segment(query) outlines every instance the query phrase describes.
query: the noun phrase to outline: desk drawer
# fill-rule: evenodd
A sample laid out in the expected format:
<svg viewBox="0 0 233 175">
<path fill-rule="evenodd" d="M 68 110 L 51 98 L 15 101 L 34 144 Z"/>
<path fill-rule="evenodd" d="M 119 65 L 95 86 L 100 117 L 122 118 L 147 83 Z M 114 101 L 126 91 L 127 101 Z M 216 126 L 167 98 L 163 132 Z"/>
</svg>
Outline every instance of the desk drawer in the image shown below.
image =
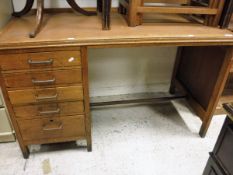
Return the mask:
<svg viewBox="0 0 233 175">
<path fill-rule="evenodd" d="M 69 115 L 83 114 L 84 112 L 84 106 L 83 101 L 77 101 L 73 102 L 69 102 L 55 103 L 39 104 L 35 105 L 19 106 L 14 106 L 14 108 L 15 116 L 18 118 L 25 118 L 29 119 L 42 117 L 53 116 L 65 116 Z"/>
<path fill-rule="evenodd" d="M 0 64 L 3 71 L 8 70 L 30 69 L 44 68 L 55 67 L 78 66 L 81 65 L 81 60 L 80 51 L 57 51 L 53 52 L 47 52 L 35 53 L 15 54 L 10 54 L 0 55 Z"/>
<path fill-rule="evenodd" d="M 17 121 L 23 138 L 23 140 L 28 141 L 47 139 L 64 138 L 64 139 L 68 137 L 84 137 L 85 135 L 85 127 L 84 116 L 82 115 L 76 115 L 78 116 L 73 116 L 57 117 L 53 117 L 40 119 L 26 120 L 19 120 Z"/>
<path fill-rule="evenodd" d="M 4 74 L 4 76 L 6 87 L 10 88 L 27 87 L 40 86 L 59 85 L 80 83 L 82 80 L 82 75 L 81 68 L 76 68 L 78 69 L 57 70 L 49 71 L 31 72 L 17 73 Z"/>
<path fill-rule="evenodd" d="M 34 103 L 40 103 L 42 104 L 46 102 L 66 101 L 70 101 L 83 100 L 83 88 L 80 84 L 79 86 L 55 87 L 53 88 L 33 89 L 17 90 L 12 91 L 8 91 L 9 96 L 10 100 L 13 105 L 21 104 Z"/>
</svg>

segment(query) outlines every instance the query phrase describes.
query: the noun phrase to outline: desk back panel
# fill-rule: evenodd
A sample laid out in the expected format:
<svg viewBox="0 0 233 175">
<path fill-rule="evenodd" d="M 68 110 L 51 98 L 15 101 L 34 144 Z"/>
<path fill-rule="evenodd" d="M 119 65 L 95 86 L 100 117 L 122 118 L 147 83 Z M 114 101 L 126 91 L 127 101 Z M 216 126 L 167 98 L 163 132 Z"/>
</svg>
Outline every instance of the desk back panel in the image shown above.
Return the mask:
<svg viewBox="0 0 233 175">
<path fill-rule="evenodd" d="M 227 51 L 225 47 L 218 47 L 204 47 L 186 47 L 183 49 L 179 67 L 177 77 L 183 85 L 196 101 L 206 110 L 207 110 L 210 101 L 222 66 L 224 62 L 224 58 L 226 57 Z"/>
</svg>

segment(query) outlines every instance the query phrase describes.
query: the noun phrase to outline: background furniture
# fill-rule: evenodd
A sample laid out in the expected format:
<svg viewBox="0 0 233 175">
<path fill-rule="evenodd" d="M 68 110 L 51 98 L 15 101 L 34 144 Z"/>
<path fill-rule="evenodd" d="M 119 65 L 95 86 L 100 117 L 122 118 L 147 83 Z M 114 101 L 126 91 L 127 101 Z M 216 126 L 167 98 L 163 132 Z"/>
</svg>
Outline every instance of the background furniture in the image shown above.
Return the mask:
<svg viewBox="0 0 233 175">
<path fill-rule="evenodd" d="M 220 23 L 219 24 L 221 28 L 228 28 L 231 20 L 233 9 L 233 0 L 226 0 L 223 10 L 220 20 Z"/>
<path fill-rule="evenodd" d="M 110 16 L 111 10 L 111 8 L 112 0 L 97 0 L 97 8 L 98 12 L 102 13 L 102 29 L 105 30 L 110 30 L 111 20 Z"/>
<path fill-rule="evenodd" d="M 155 0 L 120 0 L 120 4 L 119 11 L 124 15 L 126 15 L 126 19 L 129 25 L 129 26 L 133 27 L 139 25 L 141 25 L 143 21 L 143 14 L 148 13 L 153 13 L 176 14 L 197 15 L 203 17 L 204 14 L 204 24 L 210 26 L 218 26 L 221 15 L 222 10 L 225 2 L 225 0 L 190 0 Z M 158 5 L 156 5 L 156 3 L 165 3 L 169 4 L 164 6 Z M 155 5 L 148 5 L 145 3 L 155 3 Z"/>
<path fill-rule="evenodd" d="M 44 0 L 37 0 L 37 9 L 36 22 L 36 26 L 34 30 L 34 31 L 29 34 L 30 37 L 33 38 L 38 34 L 42 26 L 43 17 L 44 13 Z M 80 7 L 79 6 L 76 2 L 75 0 L 66 0 L 68 3 L 75 11 L 87 16 L 97 15 L 96 14 L 96 12 L 89 12 Z M 26 14 L 31 10 L 34 3 L 34 0 L 27 0 L 24 8 L 19 12 L 14 12 L 12 15 L 16 17 L 20 17 Z"/>
<path fill-rule="evenodd" d="M 47 22 L 46 29 L 39 37 L 32 40 L 24 35 L 29 31 L 33 24 L 33 16 L 18 19 L 14 18 L 6 27 L 0 36 L 0 46 L 1 84 L 4 96 L 16 134 L 18 140 L 25 158 L 29 156 L 28 145 L 70 141 L 73 140 L 83 139 L 87 140 L 88 150 L 91 150 L 91 131 L 90 106 L 112 105 L 122 103 L 156 102 L 156 101 L 176 99 L 181 97 L 177 90 L 182 89 L 186 94 L 186 96 L 191 106 L 201 119 L 203 124 L 200 135 L 204 137 L 222 92 L 231 67 L 233 36 L 230 31 L 214 28 L 192 23 L 182 24 L 184 30 L 180 30 L 180 24 L 169 25 L 162 23 L 156 25 L 146 26 L 138 26 L 137 30 L 133 30 L 127 26 L 120 15 L 114 14 L 112 29 L 107 32 L 100 30 L 96 30 L 96 24 L 100 22 L 98 17 L 94 16 L 88 18 L 84 16 L 79 17 L 82 22 L 82 27 L 77 30 L 72 30 L 78 28 L 79 24 L 71 22 L 78 18 L 72 13 L 67 13 L 57 14 L 48 17 L 52 19 Z M 88 48 L 131 47 L 142 46 L 180 46 L 171 83 L 171 91 L 174 95 L 166 94 L 163 96 L 149 96 L 150 98 L 141 98 L 133 99 L 128 98 L 99 101 L 90 101 L 88 93 L 88 69 L 87 52 Z M 75 38 L 69 39 L 70 36 Z M 22 25 L 26 23 L 28 26 Z"/>
<path fill-rule="evenodd" d="M 210 157 L 207 164 L 205 169 L 203 175 L 229 175 L 233 174 L 233 169 L 232 165 L 233 159 L 232 155 L 233 153 L 233 108 L 232 104 L 228 103 L 230 104 L 225 104 L 223 105 L 225 110 L 227 111 L 228 115 L 224 123 L 221 131 L 215 146 L 213 152 L 210 153 Z"/>
</svg>

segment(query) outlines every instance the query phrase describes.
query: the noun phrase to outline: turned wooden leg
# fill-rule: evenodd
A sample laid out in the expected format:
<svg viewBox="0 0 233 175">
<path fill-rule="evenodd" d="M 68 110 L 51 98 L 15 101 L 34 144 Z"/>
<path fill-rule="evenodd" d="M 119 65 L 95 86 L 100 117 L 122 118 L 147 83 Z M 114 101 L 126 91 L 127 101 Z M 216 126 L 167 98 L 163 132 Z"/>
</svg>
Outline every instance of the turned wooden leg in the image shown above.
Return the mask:
<svg viewBox="0 0 233 175">
<path fill-rule="evenodd" d="M 81 8 L 75 1 L 76 0 L 67 0 L 68 4 L 76 11 L 84 15 L 89 16 L 98 15 L 96 14 L 98 13 L 94 12 L 87 11 Z"/>
<path fill-rule="evenodd" d="M 28 13 L 32 8 L 34 1 L 35 0 L 27 0 L 26 3 L 25 7 L 20 11 L 18 12 L 14 12 L 13 11 L 12 16 L 19 17 L 20 17 Z"/>
<path fill-rule="evenodd" d="M 33 32 L 32 31 L 29 35 L 30 38 L 34 38 L 39 32 L 41 28 L 43 20 L 44 6 L 44 0 L 37 0 L 37 9 L 36 22 L 36 26 Z"/>
<path fill-rule="evenodd" d="M 111 19 L 110 21 L 111 6 L 111 0 L 102 0 L 102 4 L 103 2 L 102 7 L 102 29 L 105 30 L 110 30 L 110 25 Z"/>
</svg>

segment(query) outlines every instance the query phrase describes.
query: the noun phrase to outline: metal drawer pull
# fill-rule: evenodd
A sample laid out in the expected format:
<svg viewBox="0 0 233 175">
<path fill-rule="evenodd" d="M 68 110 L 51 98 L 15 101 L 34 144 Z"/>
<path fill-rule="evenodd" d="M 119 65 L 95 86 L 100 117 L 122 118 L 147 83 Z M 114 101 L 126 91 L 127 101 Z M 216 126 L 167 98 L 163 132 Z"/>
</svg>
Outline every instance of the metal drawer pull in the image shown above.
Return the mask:
<svg viewBox="0 0 233 175">
<path fill-rule="evenodd" d="M 40 115 L 47 115 L 52 114 L 56 114 L 60 113 L 60 108 L 55 109 L 57 110 L 45 111 L 39 111 Z"/>
<path fill-rule="evenodd" d="M 38 80 L 32 79 L 32 83 L 35 84 L 51 84 L 55 82 L 56 80 L 56 78 L 52 78 L 54 79 L 46 80 Z"/>
<path fill-rule="evenodd" d="M 49 127 L 50 124 L 43 126 L 43 130 L 46 131 L 51 131 L 58 130 L 62 130 L 63 128 L 63 124 L 61 123 L 56 127 Z"/>
<path fill-rule="evenodd" d="M 54 94 L 56 95 L 51 96 L 37 97 L 36 96 L 36 100 L 45 100 L 56 99 L 58 96 L 58 94 Z"/>
<path fill-rule="evenodd" d="M 49 65 L 53 63 L 53 59 L 46 60 L 42 61 L 34 61 L 30 59 L 28 60 L 28 64 L 33 65 L 39 65 L 44 64 Z"/>
</svg>

